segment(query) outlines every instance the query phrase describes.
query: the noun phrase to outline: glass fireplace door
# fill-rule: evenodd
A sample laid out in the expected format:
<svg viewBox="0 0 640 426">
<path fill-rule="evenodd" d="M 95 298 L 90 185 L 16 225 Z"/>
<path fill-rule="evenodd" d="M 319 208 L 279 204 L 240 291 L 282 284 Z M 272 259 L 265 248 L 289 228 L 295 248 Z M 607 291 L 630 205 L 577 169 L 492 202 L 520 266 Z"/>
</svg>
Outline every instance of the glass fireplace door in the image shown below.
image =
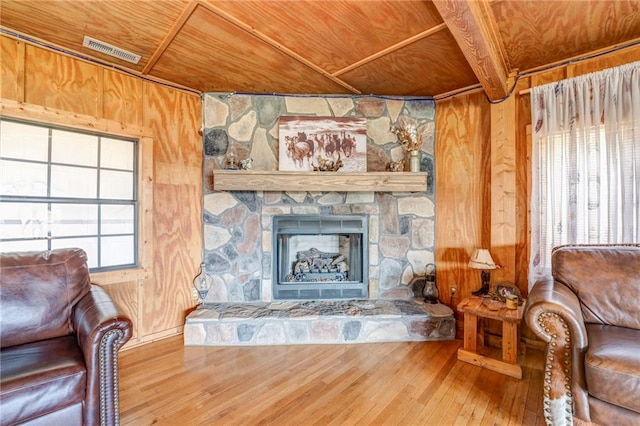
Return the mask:
<svg viewBox="0 0 640 426">
<path fill-rule="evenodd" d="M 297 216 L 274 216 L 274 257 L 273 278 L 275 299 L 343 299 L 366 298 L 368 286 L 367 236 L 368 222 L 367 217 L 359 215 L 339 216 L 320 216 L 301 215 Z"/>
</svg>

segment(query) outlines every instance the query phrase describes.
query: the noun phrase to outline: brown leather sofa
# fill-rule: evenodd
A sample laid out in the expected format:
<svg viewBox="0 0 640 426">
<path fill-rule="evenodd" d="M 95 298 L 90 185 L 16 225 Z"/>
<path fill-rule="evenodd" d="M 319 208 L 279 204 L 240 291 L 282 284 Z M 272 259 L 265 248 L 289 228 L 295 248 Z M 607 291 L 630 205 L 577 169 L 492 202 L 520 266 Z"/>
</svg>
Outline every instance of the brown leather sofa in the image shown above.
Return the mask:
<svg viewBox="0 0 640 426">
<path fill-rule="evenodd" d="M 570 425 L 576 420 L 605 425 L 640 425 L 640 245 L 574 245 L 557 247 L 552 254 L 552 279 L 536 283 L 528 297 L 525 313 L 525 322 L 540 338 L 547 342 L 543 391 L 544 410 L 547 424 Z"/>
<path fill-rule="evenodd" d="M 5 253 L 0 255 L 0 424 L 57 425 L 119 425 L 118 394 L 118 350 L 131 336 L 132 322 L 123 315 L 102 288 L 91 284 L 85 251 L 79 249 L 61 249 L 44 252 Z"/>
</svg>

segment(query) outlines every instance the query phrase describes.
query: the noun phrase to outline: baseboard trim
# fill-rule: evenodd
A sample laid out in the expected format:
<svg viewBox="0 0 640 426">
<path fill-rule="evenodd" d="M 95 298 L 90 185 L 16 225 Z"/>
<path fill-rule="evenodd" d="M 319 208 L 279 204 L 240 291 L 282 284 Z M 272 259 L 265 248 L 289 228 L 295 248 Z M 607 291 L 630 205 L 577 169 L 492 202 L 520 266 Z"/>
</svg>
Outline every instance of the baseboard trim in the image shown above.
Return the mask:
<svg viewBox="0 0 640 426">
<path fill-rule="evenodd" d="M 146 335 L 140 338 L 132 339 L 125 344 L 120 350 L 123 351 L 136 347 L 138 347 L 146 344 L 178 335 L 182 335 L 184 331 L 184 325 L 182 325 L 177 327 Z"/>
</svg>

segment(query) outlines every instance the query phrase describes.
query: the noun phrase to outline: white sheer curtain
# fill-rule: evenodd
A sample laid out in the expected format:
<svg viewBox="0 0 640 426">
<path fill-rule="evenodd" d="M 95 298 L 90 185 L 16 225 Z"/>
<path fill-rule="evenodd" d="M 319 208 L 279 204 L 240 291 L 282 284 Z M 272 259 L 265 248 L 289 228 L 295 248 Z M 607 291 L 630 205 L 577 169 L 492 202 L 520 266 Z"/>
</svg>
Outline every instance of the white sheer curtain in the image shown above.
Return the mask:
<svg viewBox="0 0 640 426">
<path fill-rule="evenodd" d="M 640 243 L 640 61 L 600 72 L 532 88 L 531 97 L 533 131 L 532 170 L 530 287 L 537 279 L 550 274 L 550 256 L 552 247 L 563 244 L 599 243 Z"/>
</svg>

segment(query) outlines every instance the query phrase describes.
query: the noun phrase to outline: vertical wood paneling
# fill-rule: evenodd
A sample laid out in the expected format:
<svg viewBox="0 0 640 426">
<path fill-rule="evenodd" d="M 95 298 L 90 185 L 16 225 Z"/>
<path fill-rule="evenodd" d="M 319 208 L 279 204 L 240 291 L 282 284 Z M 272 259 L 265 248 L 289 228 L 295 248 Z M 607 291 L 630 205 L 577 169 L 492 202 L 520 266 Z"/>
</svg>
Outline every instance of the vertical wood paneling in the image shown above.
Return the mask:
<svg viewBox="0 0 640 426">
<path fill-rule="evenodd" d="M 528 291 L 528 273 L 530 237 L 529 217 L 530 205 L 531 152 L 530 135 L 527 130 L 531 121 L 531 108 L 529 96 L 517 96 L 516 103 L 517 110 L 516 147 L 516 256 L 515 285 L 526 295 Z M 519 93 L 529 82 L 521 81 L 514 92 Z"/>
<path fill-rule="evenodd" d="M 572 77 L 599 71 L 604 69 L 618 66 L 636 61 L 640 61 L 640 46 L 636 45 L 636 46 L 593 58 L 587 61 L 577 62 L 567 66 L 567 75 Z"/>
<path fill-rule="evenodd" d="M 104 79 L 105 69 L 102 67 L 97 67 L 96 69 L 97 73 L 96 77 L 97 83 L 96 109 L 96 117 L 105 117 L 104 104 L 104 99 L 105 83 Z"/>
<path fill-rule="evenodd" d="M 115 71 L 103 69 L 104 77 L 103 109 L 105 117 L 112 120 L 125 122 L 142 126 L 142 114 L 143 108 L 142 93 L 143 81 L 139 79 Z"/>
<path fill-rule="evenodd" d="M 153 138 L 149 137 L 142 137 L 139 141 L 139 156 L 138 161 L 139 165 L 140 181 L 138 202 L 140 207 L 138 217 L 138 229 L 141 230 L 138 245 L 138 256 L 139 264 L 145 268 L 145 276 L 150 276 L 153 269 L 153 260 L 155 243 L 155 239 L 153 235 L 154 190 L 153 186 L 154 176 L 153 171 L 154 167 L 153 160 Z"/>
<path fill-rule="evenodd" d="M 202 141 L 198 133 L 202 125 L 201 108 L 201 103 L 198 97 L 150 83 L 145 83 L 143 100 L 145 107 L 143 120 L 145 126 L 158 131 L 157 136 L 162 142 L 156 145 L 154 155 L 155 163 L 177 163 L 189 167 L 193 166 L 202 167 Z"/>
<path fill-rule="evenodd" d="M 137 340 L 139 336 L 138 323 L 138 296 L 137 298 L 138 281 L 131 281 L 108 285 L 103 285 L 101 286 L 120 308 L 134 323 L 132 340 Z"/>
<path fill-rule="evenodd" d="M 154 194 L 154 239 L 156 243 L 154 255 L 154 279 L 143 287 L 144 304 L 143 317 L 144 334 L 184 325 L 185 314 L 195 303 L 191 296 L 191 283 L 201 262 L 202 250 L 201 202 L 202 192 L 202 143 L 198 134 L 201 124 L 200 98 L 145 82 L 143 94 L 145 107 L 143 120 L 145 126 L 153 129 L 156 136 L 154 154 L 155 173 Z"/>
<path fill-rule="evenodd" d="M 97 100 L 98 96 L 98 71 L 97 66 L 44 49 L 35 47 L 27 44 L 25 63 L 25 83 L 26 89 L 25 102 L 46 107 L 53 108 L 85 115 L 98 116 Z"/>
<path fill-rule="evenodd" d="M 435 149 L 436 167 L 436 245 L 435 256 L 437 268 L 437 277 L 442 301 L 449 303 L 449 290 L 452 285 L 458 287 L 458 297 L 455 303 L 470 295 L 470 292 L 480 287 L 480 275 L 478 271 L 470 269 L 467 265 L 473 249 L 483 244 L 483 212 L 485 204 L 486 172 L 487 149 L 489 136 L 489 106 L 483 93 L 476 93 L 438 102 L 436 108 L 436 128 L 437 140 Z"/>
<path fill-rule="evenodd" d="M 511 284 L 515 283 L 516 253 L 516 157 L 516 107 L 515 97 L 512 96 L 502 102 L 491 106 L 491 203 L 490 223 L 491 227 L 491 242 L 490 249 L 492 256 L 501 268 L 492 272 L 492 282 L 507 282 Z"/>
<path fill-rule="evenodd" d="M 547 84 L 567 78 L 567 68 L 561 68 L 553 69 L 543 73 L 535 74 L 530 77 L 531 85 L 536 86 Z"/>
<path fill-rule="evenodd" d="M 0 70 L 2 78 L 0 78 L 0 98 L 20 101 L 24 101 L 24 66 L 25 44 L 15 40 L 4 37 L 0 37 Z"/>
<path fill-rule="evenodd" d="M 154 238 L 157 242 L 153 262 L 153 279 L 144 286 L 143 293 L 144 304 L 143 319 L 144 334 L 148 334 L 157 331 L 184 325 L 185 312 L 197 303 L 191 297 L 192 281 L 196 274 L 202 256 L 200 241 L 201 228 L 199 218 L 201 193 L 194 181 L 194 185 L 154 184 Z"/>
</svg>

